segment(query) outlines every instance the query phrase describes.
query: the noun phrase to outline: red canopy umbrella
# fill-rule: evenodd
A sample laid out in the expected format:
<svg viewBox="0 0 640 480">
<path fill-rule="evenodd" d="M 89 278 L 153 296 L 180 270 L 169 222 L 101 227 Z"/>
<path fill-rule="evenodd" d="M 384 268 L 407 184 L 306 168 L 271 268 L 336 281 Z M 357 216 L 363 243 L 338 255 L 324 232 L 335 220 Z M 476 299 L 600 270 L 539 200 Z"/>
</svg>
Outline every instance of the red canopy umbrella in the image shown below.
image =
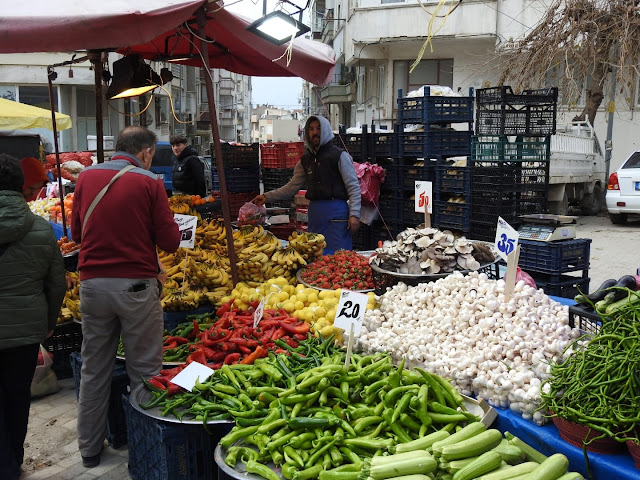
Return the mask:
<svg viewBox="0 0 640 480">
<path fill-rule="evenodd" d="M 207 68 L 216 67 L 242 74 L 256 76 L 297 76 L 319 85 L 328 84 L 335 62 L 335 53 L 330 47 L 321 43 L 298 38 L 293 41 L 290 55 L 286 55 L 287 45 L 277 46 L 245 30 L 250 21 L 227 11 L 218 3 L 210 0 L 164 0 L 160 7 L 157 0 L 111 0 L 101 2 L 94 0 L 31 0 L 27 2 L 17 2 L 0 17 L 0 53 L 53 52 L 81 50 L 90 50 L 89 58 L 94 65 L 96 91 L 97 155 L 102 158 L 102 60 L 100 52 L 118 50 L 121 54 L 138 53 L 148 59 L 167 60 L 171 57 L 178 62 Z M 233 245 L 233 241 L 215 104 L 211 101 L 209 111 L 227 234 L 227 245 Z M 228 248 L 234 285 L 238 280 L 234 248 Z M 204 75 L 208 98 L 214 98 L 211 77 Z M 52 75 L 49 79 L 52 115 L 53 111 Z M 58 156 L 58 146 L 55 140 L 55 149 Z"/>
</svg>

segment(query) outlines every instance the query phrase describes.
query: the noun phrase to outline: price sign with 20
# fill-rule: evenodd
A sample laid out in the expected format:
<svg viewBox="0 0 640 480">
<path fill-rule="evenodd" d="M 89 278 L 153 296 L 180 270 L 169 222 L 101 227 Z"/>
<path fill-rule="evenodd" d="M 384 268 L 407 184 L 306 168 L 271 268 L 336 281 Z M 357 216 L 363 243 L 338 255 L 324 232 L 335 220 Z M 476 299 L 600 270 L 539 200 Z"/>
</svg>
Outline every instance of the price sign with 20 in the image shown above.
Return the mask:
<svg viewBox="0 0 640 480">
<path fill-rule="evenodd" d="M 368 295 L 347 290 L 343 290 L 337 308 L 337 313 L 334 322 L 334 326 L 343 329 L 348 334 L 351 329 L 353 323 L 354 336 L 358 336 L 361 330 L 362 323 L 367 305 Z"/>
<path fill-rule="evenodd" d="M 515 250 L 518 244 L 519 236 L 518 232 L 514 229 L 503 219 L 499 216 L 497 225 L 495 243 L 496 248 L 500 256 L 506 261 L 509 254 Z"/>
</svg>

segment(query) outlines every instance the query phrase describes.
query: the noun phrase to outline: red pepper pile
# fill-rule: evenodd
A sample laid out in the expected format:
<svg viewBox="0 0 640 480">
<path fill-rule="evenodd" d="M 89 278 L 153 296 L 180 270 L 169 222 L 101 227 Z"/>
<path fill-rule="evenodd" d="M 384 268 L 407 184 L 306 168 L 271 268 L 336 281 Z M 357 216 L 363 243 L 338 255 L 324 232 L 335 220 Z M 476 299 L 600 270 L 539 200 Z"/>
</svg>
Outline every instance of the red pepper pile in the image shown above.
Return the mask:
<svg viewBox="0 0 640 480">
<path fill-rule="evenodd" d="M 218 310 L 219 319 L 208 329 L 202 332 L 196 320 L 190 334 L 185 337 L 173 336 L 165 337 L 163 350 L 167 351 L 189 342 L 187 349 L 192 352 L 186 359 L 187 364 L 196 361 L 215 369 L 219 368 L 224 364 L 252 364 L 255 359 L 265 357 L 270 349 L 277 353 L 287 353 L 282 349 L 276 346 L 274 341 L 280 339 L 293 348 L 297 347 L 300 340 L 305 340 L 309 331 L 309 324 L 291 316 L 284 310 L 266 309 L 257 328 L 253 329 L 253 311 L 230 310 L 231 305 L 225 305 Z"/>
<path fill-rule="evenodd" d="M 330 289 L 345 288 L 351 290 L 366 290 L 375 288 L 372 275 L 372 271 L 367 258 L 352 251 L 343 250 L 339 250 L 331 255 L 324 255 L 306 267 L 301 276 L 305 283 L 320 288 Z"/>
</svg>

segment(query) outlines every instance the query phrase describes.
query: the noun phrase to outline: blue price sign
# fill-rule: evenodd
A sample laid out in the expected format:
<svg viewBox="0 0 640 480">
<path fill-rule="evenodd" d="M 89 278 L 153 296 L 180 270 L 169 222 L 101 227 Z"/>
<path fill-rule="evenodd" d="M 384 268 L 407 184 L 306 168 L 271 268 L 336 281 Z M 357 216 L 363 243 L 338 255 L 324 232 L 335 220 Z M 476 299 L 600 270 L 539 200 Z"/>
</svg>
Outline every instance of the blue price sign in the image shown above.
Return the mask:
<svg viewBox="0 0 640 480">
<path fill-rule="evenodd" d="M 499 216 L 497 225 L 495 243 L 496 248 L 499 254 L 504 261 L 507 261 L 507 256 L 515 250 L 518 244 L 519 236 L 518 232 L 514 229 L 503 219 Z"/>
</svg>

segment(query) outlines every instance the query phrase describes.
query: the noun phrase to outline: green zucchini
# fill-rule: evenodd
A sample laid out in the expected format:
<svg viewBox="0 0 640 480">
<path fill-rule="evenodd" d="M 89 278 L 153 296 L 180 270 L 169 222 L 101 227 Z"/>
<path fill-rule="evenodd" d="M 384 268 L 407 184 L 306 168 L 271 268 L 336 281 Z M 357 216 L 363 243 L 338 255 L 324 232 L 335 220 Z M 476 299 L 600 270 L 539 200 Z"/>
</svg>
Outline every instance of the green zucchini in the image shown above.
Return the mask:
<svg viewBox="0 0 640 480">
<path fill-rule="evenodd" d="M 442 449 L 446 446 L 455 444 L 455 443 L 469 439 L 487 430 L 487 427 L 481 422 L 472 422 L 457 432 L 442 440 L 435 442 L 432 446 L 434 456 L 440 456 Z"/>
<path fill-rule="evenodd" d="M 453 480 L 471 480 L 480 476 L 491 472 L 499 468 L 502 462 L 500 454 L 494 451 L 488 451 L 481 455 L 472 462 L 454 474 Z"/>
<path fill-rule="evenodd" d="M 441 459 L 448 461 L 476 456 L 480 455 L 494 448 L 499 445 L 502 439 L 502 433 L 495 429 L 490 429 L 472 437 L 450 445 L 445 445 L 441 450 Z"/>
<path fill-rule="evenodd" d="M 517 437 L 513 435 L 507 431 L 504 435 L 508 440 L 510 444 L 520 448 L 525 455 L 525 460 L 535 462 L 539 464 L 543 462 L 547 459 L 547 456 L 536 450 L 532 447 Z"/>
<path fill-rule="evenodd" d="M 497 470 L 488 474 L 481 476 L 476 480 L 509 480 L 517 476 L 524 475 L 528 474 L 538 467 L 539 464 L 535 462 L 526 462 L 515 466 L 508 466 L 504 468 L 500 468 Z"/>
<path fill-rule="evenodd" d="M 557 479 L 558 480 L 584 480 L 584 477 L 580 474 L 576 472 L 568 472 L 562 476 Z"/>
<path fill-rule="evenodd" d="M 536 467 L 536 469 L 529 473 L 526 480 L 557 480 L 567 472 L 569 465 L 567 457 L 562 454 L 553 454 Z"/>
<path fill-rule="evenodd" d="M 509 444 L 508 440 L 503 439 L 501 443 L 496 447 L 492 450 L 500 454 L 502 458 L 507 464 L 514 465 L 521 463 L 525 461 L 525 456 L 523 452 L 519 447 Z"/>
<path fill-rule="evenodd" d="M 374 480 L 383 480 L 389 478 L 408 475 L 419 474 L 423 474 L 425 475 L 435 470 L 437 466 L 436 461 L 432 458 L 427 458 L 420 455 L 415 458 L 407 459 L 397 462 L 374 466 L 371 467 L 369 474 Z"/>
</svg>

